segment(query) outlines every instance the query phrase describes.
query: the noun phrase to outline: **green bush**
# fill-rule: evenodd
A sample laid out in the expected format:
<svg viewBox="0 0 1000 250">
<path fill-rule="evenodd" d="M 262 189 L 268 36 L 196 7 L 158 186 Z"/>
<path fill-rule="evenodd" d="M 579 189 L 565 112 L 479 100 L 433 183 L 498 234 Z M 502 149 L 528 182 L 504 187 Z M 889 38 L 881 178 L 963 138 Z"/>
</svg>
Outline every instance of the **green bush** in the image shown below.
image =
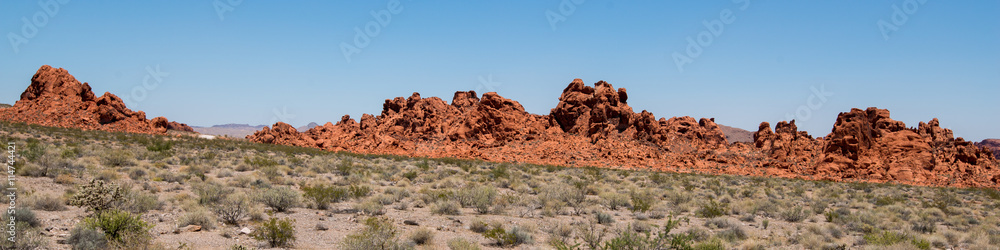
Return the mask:
<svg viewBox="0 0 1000 250">
<path fill-rule="evenodd" d="M 147 241 L 151 238 L 147 230 L 152 227 L 138 217 L 140 216 L 134 216 L 126 211 L 116 210 L 108 210 L 89 218 L 85 218 L 82 222 L 86 228 L 99 229 L 103 232 L 107 241 L 113 244 L 120 244 L 129 243 L 136 240 Z"/>
<path fill-rule="evenodd" d="M 361 185 L 350 185 L 348 188 L 348 192 L 350 196 L 351 197 L 355 199 L 366 197 L 371 194 L 371 189 L 369 186 Z"/>
<path fill-rule="evenodd" d="M 633 212 L 646 212 L 650 210 L 652 206 L 655 202 L 655 198 L 651 192 L 645 191 L 631 191 L 630 196 L 632 206 L 630 210 Z"/>
<path fill-rule="evenodd" d="M 600 224 L 609 224 L 614 223 L 614 219 L 611 214 L 609 214 L 601 212 L 597 212 L 596 215 L 597 223 Z"/>
<path fill-rule="evenodd" d="M 700 217 L 707 218 L 712 218 L 725 215 L 727 214 L 728 207 L 726 204 L 718 202 L 711 198 L 708 202 L 702 204 L 700 208 L 696 211 L 696 215 Z"/>
<path fill-rule="evenodd" d="M 287 247 L 296 240 L 295 231 L 293 224 L 295 220 L 288 218 L 279 220 L 279 219 L 273 217 L 264 222 L 257 227 L 250 236 L 259 241 L 263 241 L 268 243 L 270 247 Z"/>
<path fill-rule="evenodd" d="M 880 232 L 874 232 L 868 233 L 863 236 L 865 243 L 872 245 L 882 246 L 886 246 L 893 245 L 897 243 L 901 242 L 910 238 L 906 235 L 902 233 L 895 232 L 889 231 L 884 231 Z"/>
<path fill-rule="evenodd" d="M 70 231 L 70 236 L 67 240 L 67 243 L 72 246 L 72 249 L 77 250 L 87 250 L 102 249 L 106 248 L 107 241 L 103 232 L 99 229 L 87 227 L 82 224 L 79 224 Z"/>
<path fill-rule="evenodd" d="M 354 233 L 347 235 L 344 240 L 340 245 L 340 248 L 346 250 L 392 249 L 405 249 L 408 247 L 399 241 L 398 235 L 398 231 L 389 219 L 378 217 L 370 217 L 364 221 L 365 227 Z"/>
<path fill-rule="evenodd" d="M 104 165 L 112 167 L 130 166 L 135 165 L 134 156 L 128 151 L 122 150 L 109 150 L 106 154 L 102 156 L 101 161 Z"/>
<path fill-rule="evenodd" d="M 494 227 L 482 233 L 484 237 L 494 240 L 497 245 L 501 247 L 511 247 L 526 243 L 531 245 L 533 242 L 533 237 L 529 232 L 518 226 L 513 226 L 510 230 L 506 230 L 500 225 L 495 225 Z"/>
<path fill-rule="evenodd" d="M 258 201 L 278 212 L 285 212 L 287 209 L 298 206 L 300 202 L 299 198 L 299 194 L 295 191 L 286 187 L 279 187 L 275 188 L 269 188 L 264 190 L 257 197 Z"/>
<path fill-rule="evenodd" d="M 324 184 L 318 184 L 316 185 L 303 185 L 300 189 L 304 192 L 303 195 L 306 199 L 312 200 L 317 209 L 327 209 L 330 203 L 344 201 L 348 196 L 348 189 L 334 186 L 328 186 Z"/>
</svg>

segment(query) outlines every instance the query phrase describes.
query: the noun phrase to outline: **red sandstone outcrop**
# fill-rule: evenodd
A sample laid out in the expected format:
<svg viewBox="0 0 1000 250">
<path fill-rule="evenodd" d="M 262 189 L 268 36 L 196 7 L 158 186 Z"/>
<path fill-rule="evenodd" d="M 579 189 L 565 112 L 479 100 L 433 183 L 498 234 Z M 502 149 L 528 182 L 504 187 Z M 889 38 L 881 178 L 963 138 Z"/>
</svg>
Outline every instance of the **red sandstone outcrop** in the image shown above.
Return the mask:
<svg viewBox="0 0 1000 250">
<path fill-rule="evenodd" d="M 328 150 L 415 156 L 475 158 L 491 161 L 649 169 L 685 172 L 791 177 L 795 178 L 908 183 L 920 185 L 998 187 L 1000 175 L 996 160 L 987 150 L 953 136 L 952 131 L 940 127 L 936 119 L 912 129 L 890 118 L 887 110 L 872 108 L 841 113 L 830 134 L 823 138 L 814 138 L 804 131 L 798 131 L 794 121 L 778 123 L 773 130 L 765 121 L 753 135 L 753 143 L 727 143 L 725 135 L 713 119 L 685 117 L 657 118 L 648 111 L 634 112 L 627 103 L 628 97 L 625 88 L 616 89 L 602 80 L 590 88 L 577 78 L 565 88 L 556 107 L 547 115 L 530 114 L 518 103 L 491 92 L 479 96 L 473 91 L 455 93 L 450 105 L 437 97 L 423 98 L 416 92 L 408 98 L 399 97 L 385 100 L 382 112 L 378 116 L 364 114 L 358 122 L 345 115 L 336 124 L 328 123 L 300 133 L 288 124 L 278 123 L 248 136 L 249 141 L 321 148 Z"/>
<path fill-rule="evenodd" d="M 169 121 L 161 116 L 147 121 L 144 111 L 133 111 L 127 108 L 119 97 L 107 92 L 99 98 L 95 96 L 88 83 L 80 83 L 64 69 L 43 65 L 32 78 L 31 83 L 21 95 L 21 99 L 15 103 L 12 107 L 0 110 L 0 120 L 30 123 L 48 126 L 142 133 L 164 133 L 168 130 L 176 130 L 193 132 L 192 128 L 184 124 Z"/>
<path fill-rule="evenodd" d="M 993 152 L 994 157 L 1000 159 L 1000 139 L 986 139 L 978 143 L 976 143 L 976 145 L 990 150 Z"/>
<path fill-rule="evenodd" d="M 570 164 L 615 167 L 642 167 L 669 168 L 699 164 L 705 157 L 685 153 L 704 151 L 703 155 L 716 155 L 705 151 L 726 145 L 725 136 L 711 118 L 696 120 L 690 117 L 661 118 L 657 120 L 650 112 L 634 113 L 627 103 L 627 95 L 624 88 L 616 90 L 606 82 L 597 82 L 594 87 L 584 86 L 582 80 L 576 79 L 565 89 L 556 108 L 548 115 L 528 114 L 519 103 L 492 92 L 479 96 L 473 91 L 455 93 L 450 105 L 437 97 L 423 98 L 416 92 L 408 98 L 398 97 L 384 101 L 382 113 L 377 116 L 364 114 L 358 122 L 346 115 L 336 124 L 328 123 L 298 134 L 286 124 L 279 123 L 247 137 L 250 141 L 322 148 L 329 150 L 344 150 L 362 153 L 383 153 L 422 156 L 478 158 L 487 160 L 528 162 L 543 164 Z M 720 157 L 708 156 L 719 161 Z M 657 162 L 672 162 L 665 165 Z"/>
<path fill-rule="evenodd" d="M 771 133 L 767 123 L 762 123 L 760 130 L 755 135 L 756 147 L 765 152 L 769 157 L 764 165 L 782 168 L 797 164 L 801 166 L 790 171 L 802 175 L 811 175 L 814 179 L 888 181 L 913 184 L 944 186 L 998 186 L 996 180 L 1000 175 L 996 160 L 987 150 L 977 147 L 961 138 L 954 138 L 951 130 L 940 127 L 937 118 L 927 123 L 921 122 L 917 128 L 907 128 L 904 123 L 891 119 L 888 110 L 871 107 L 866 110 L 853 109 L 849 112 L 840 113 L 831 133 L 821 140 L 813 140 L 801 130 L 796 137 L 794 123 L 781 123 L 776 127 L 777 133 Z"/>
</svg>

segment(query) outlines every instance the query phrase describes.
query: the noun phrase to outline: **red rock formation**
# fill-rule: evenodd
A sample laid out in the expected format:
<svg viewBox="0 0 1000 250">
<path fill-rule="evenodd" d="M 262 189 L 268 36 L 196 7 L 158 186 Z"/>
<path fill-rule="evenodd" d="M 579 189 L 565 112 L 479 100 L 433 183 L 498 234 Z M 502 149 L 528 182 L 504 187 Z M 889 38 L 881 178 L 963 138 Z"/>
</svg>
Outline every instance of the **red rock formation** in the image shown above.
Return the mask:
<svg viewBox="0 0 1000 250">
<path fill-rule="evenodd" d="M 954 140 L 951 130 L 940 128 L 936 119 L 912 129 L 890 118 L 887 110 L 872 108 L 841 113 L 831 133 L 825 138 L 814 138 L 804 131 L 798 131 L 794 122 L 779 122 L 772 133 L 770 124 L 764 122 L 753 136 L 755 142 L 728 144 L 725 136 L 713 119 L 685 117 L 658 118 L 646 110 L 636 114 L 627 103 L 627 94 L 624 88 L 616 89 L 602 80 L 590 88 L 577 78 L 565 88 L 556 107 L 547 115 L 530 114 L 518 103 L 491 92 L 478 97 L 475 92 L 456 92 L 450 105 L 438 97 L 422 98 L 417 92 L 407 98 L 386 99 L 378 116 L 364 114 L 358 122 L 345 115 L 336 124 L 328 123 L 300 133 L 288 124 L 278 123 L 247 137 L 250 141 L 321 148 L 328 150 L 415 156 L 475 158 L 491 161 L 649 169 L 722 174 L 757 175 L 818 179 L 893 182 L 922 185 L 997 187 L 1000 175 L 995 158 L 989 152 L 959 138 Z"/>
<path fill-rule="evenodd" d="M 21 99 L 10 108 L 0 110 L 0 120 L 4 120 L 37 124 L 48 126 L 142 133 L 164 133 L 168 130 L 175 130 L 193 132 L 192 128 L 184 124 L 169 121 L 161 116 L 147 121 L 144 111 L 133 111 L 127 108 L 119 97 L 107 92 L 99 98 L 95 96 L 88 83 L 80 83 L 64 69 L 43 65 L 32 78 L 31 83 L 21 95 Z"/>
<path fill-rule="evenodd" d="M 976 142 L 976 145 L 987 149 L 992 151 L 993 152 L 994 158 L 996 158 L 1000 159 L 1000 139 L 986 139 L 977 144 Z"/>
<path fill-rule="evenodd" d="M 989 152 L 959 138 L 953 138 L 951 130 L 940 127 L 937 119 L 933 119 L 928 123 L 921 122 L 917 128 L 907 128 L 904 123 L 890 119 L 888 110 L 872 108 L 866 110 L 856 109 L 840 114 L 830 134 L 822 140 L 812 140 L 802 131 L 796 138 L 794 123 L 779 123 L 776 133 L 771 133 L 767 123 L 762 123 L 760 130 L 755 135 L 756 147 L 767 153 L 769 157 L 764 165 L 784 168 L 797 163 L 800 167 L 785 171 L 800 175 L 809 175 L 813 178 L 836 180 L 888 181 L 911 184 L 946 186 L 998 186 L 993 178 L 1000 175 L 996 160 Z M 816 147 L 823 149 L 820 153 L 816 151 Z"/>
<path fill-rule="evenodd" d="M 362 153 L 382 153 L 421 156 L 478 158 L 487 160 L 529 162 L 543 164 L 569 164 L 616 167 L 645 167 L 664 168 L 698 164 L 705 157 L 684 156 L 682 152 L 702 151 L 711 158 L 716 154 L 705 151 L 726 145 L 725 138 L 718 126 L 710 119 L 697 120 L 687 117 L 656 120 L 650 112 L 635 114 L 626 103 L 628 97 L 624 88 L 616 90 L 604 81 L 596 83 L 594 87 L 583 86 L 582 80 L 576 79 L 566 88 L 556 108 L 548 115 L 528 114 L 518 102 L 504 98 L 493 92 L 477 97 L 474 91 L 456 92 L 450 105 L 437 97 L 423 98 L 416 92 L 408 98 L 399 97 L 385 100 L 380 116 L 364 114 L 358 123 L 346 115 L 336 124 L 327 123 L 299 134 L 289 129 L 287 124 L 279 123 L 247 137 L 250 141 L 322 148 L 329 150 L 345 150 Z M 667 147 L 676 142 L 685 147 Z"/>
</svg>

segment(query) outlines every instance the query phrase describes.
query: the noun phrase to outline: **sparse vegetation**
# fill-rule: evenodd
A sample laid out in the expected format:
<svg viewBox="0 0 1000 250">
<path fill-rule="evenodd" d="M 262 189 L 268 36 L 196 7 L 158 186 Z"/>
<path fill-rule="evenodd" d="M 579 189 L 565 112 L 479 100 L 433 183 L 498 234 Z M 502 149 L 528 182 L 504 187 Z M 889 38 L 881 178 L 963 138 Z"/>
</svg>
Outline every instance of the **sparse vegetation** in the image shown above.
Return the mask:
<svg viewBox="0 0 1000 250">
<path fill-rule="evenodd" d="M 296 240 L 295 231 L 293 226 L 294 220 L 286 218 L 287 219 L 278 219 L 273 217 L 257 226 L 256 228 L 250 236 L 259 241 L 264 241 L 271 247 L 286 247 L 292 244 Z"/>
<path fill-rule="evenodd" d="M 280 243 L 280 235 L 292 235 L 301 240 L 344 227 L 352 230 L 351 238 L 319 247 L 346 249 L 382 244 L 399 249 L 434 248 L 469 249 L 504 247 L 575 249 L 688 249 L 855 248 L 982 249 L 1000 244 L 999 192 L 991 189 L 934 188 L 887 184 L 827 182 L 744 176 L 719 176 L 491 162 L 460 159 L 411 158 L 389 155 L 368 155 L 252 143 L 238 140 L 210 140 L 63 129 L 1 122 L 0 138 L 29 144 L 19 148 L 24 166 L 17 178 L 34 184 L 19 189 L 19 236 L 27 248 L 57 248 L 96 249 L 177 247 L 176 239 L 190 236 L 239 238 L 241 227 L 249 227 L 255 236 L 273 235 L 280 247 L 295 247 L 290 240 Z M 82 221 L 60 233 L 59 225 L 47 232 L 48 223 L 70 224 L 80 210 L 66 206 L 86 208 Z M 160 234 L 187 225 L 201 225 L 202 231 Z M 378 217 L 384 213 L 392 218 L 414 215 L 410 224 Z M 293 223 L 285 216 L 323 220 Z M 53 235 L 67 233 L 66 241 L 57 242 Z M 190 249 L 207 248 L 199 243 L 187 243 Z M 262 237 L 262 245 L 272 246 L 269 237 Z M 242 241 L 242 250 L 255 247 Z M 113 221 L 131 226 L 115 227 Z"/>
</svg>

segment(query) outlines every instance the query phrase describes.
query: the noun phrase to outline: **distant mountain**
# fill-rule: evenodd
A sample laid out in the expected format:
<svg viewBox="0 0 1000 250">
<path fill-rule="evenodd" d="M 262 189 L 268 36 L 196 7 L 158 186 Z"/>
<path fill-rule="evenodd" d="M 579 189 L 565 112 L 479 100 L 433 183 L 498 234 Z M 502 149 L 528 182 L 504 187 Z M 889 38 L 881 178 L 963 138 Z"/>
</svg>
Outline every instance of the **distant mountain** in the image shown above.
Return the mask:
<svg viewBox="0 0 1000 250">
<path fill-rule="evenodd" d="M 244 138 L 248 135 L 252 134 L 256 131 L 262 129 L 266 125 L 257 125 L 253 126 L 246 124 L 224 124 L 220 125 L 214 125 L 210 127 L 191 126 L 197 132 L 204 134 L 233 137 L 234 138 Z"/>
<path fill-rule="evenodd" d="M 310 122 L 310 123 L 304 126 L 296 128 L 300 132 L 304 132 L 312 128 L 320 125 L 314 122 Z"/>
<path fill-rule="evenodd" d="M 9 104 L 0 103 L 0 108 L 8 108 L 13 106 Z"/>
<path fill-rule="evenodd" d="M 719 123 L 718 125 L 724 134 L 726 138 L 729 143 L 740 142 L 749 142 L 747 143 L 753 142 L 753 132 L 738 128 L 726 126 Z"/>
</svg>

